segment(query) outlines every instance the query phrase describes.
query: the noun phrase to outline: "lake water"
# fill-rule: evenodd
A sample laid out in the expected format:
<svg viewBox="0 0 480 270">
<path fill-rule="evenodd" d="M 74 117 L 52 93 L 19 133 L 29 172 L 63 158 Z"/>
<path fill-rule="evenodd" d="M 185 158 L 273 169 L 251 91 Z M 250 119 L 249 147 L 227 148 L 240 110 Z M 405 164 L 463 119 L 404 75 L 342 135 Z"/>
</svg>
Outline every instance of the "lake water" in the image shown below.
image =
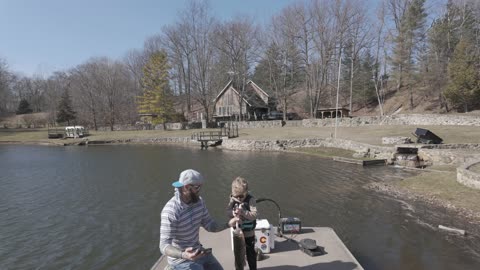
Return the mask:
<svg viewBox="0 0 480 270">
<path fill-rule="evenodd" d="M 476 236 L 461 237 L 438 231 L 435 224 L 424 223 L 423 216 L 428 214 L 411 205 L 365 190 L 362 186 L 373 181 L 397 181 L 414 173 L 381 166 L 366 168 L 305 155 L 284 153 L 235 152 L 223 150 L 151 145 L 131 145 L 74 147 L 58 147 L 3 145 L 0 149 L 0 269 L 149 269 L 160 256 L 158 248 L 160 210 L 173 193 L 172 183 L 183 169 L 194 168 L 203 173 L 207 181 L 201 191 L 214 218 L 222 219 L 232 179 L 240 175 L 249 180 L 252 193 L 258 198 L 265 197 L 275 200 L 281 207 L 282 215 L 300 217 L 304 226 L 328 226 L 333 228 L 365 269 L 463 269 L 480 269 L 479 240 Z M 259 203 L 260 215 L 276 224 L 277 210 L 270 202 Z"/>
</svg>

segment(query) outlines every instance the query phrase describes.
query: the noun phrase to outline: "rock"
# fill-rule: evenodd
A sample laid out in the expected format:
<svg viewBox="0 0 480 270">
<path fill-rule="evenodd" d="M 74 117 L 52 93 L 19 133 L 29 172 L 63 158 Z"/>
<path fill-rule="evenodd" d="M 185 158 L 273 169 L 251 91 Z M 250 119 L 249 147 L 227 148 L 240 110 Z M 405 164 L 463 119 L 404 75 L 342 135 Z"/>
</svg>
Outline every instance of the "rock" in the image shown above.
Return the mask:
<svg viewBox="0 0 480 270">
<path fill-rule="evenodd" d="M 410 137 L 396 136 L 394 137 L 382 137 L 382 144 L 407 144 L 412 143 L 412 141 Z"/>
</svg>

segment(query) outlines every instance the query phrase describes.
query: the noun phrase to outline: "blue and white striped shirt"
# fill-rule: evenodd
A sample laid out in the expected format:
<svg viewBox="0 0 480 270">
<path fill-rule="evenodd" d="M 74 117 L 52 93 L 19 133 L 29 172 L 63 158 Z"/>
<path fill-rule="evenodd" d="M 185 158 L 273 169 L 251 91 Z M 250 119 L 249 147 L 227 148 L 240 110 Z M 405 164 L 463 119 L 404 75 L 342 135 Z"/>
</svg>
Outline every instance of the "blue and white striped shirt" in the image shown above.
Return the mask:
<svg viewBox="0 0 480 270">
<path fill-rule="evenodd" d="M 192 247 L 195 249 L 202 247 L 199 241 L 199 229 L 201 225 L 204 229 L 210 232 L 218 231 L 219 227 L 217 223 L 211 217 L 202 198 L 200 197 L 199 201 L 193 204 L 189 205 L 181 201 L 179 192 L 177 189 L 174 196 L 167 202 L 161 213 L 160 238 L 160 242 L 159 246 L 162 254 L 165 254 L 165 250 L 168 245 L 172 245 L 184 251 L 188 247 Z M 182 263 L 183 259 L 168 257 L 169 264 L 175 264 Z"/>
</svg>

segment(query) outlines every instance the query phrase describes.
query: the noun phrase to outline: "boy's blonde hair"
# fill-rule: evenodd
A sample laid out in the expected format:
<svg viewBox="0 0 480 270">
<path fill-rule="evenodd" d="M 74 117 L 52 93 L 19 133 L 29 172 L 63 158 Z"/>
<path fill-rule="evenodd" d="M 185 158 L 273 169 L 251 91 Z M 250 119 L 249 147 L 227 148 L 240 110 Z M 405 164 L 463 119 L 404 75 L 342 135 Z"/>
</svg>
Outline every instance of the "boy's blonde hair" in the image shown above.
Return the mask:
<svg viewBox="0 0 480 270">
<path fill-rule="evenodd" d="M 245 194 L 246 195 L 248 191 L 248 181 L 243 178 L 239 176 L 240 177 L 235 178 L 232 183 L 232 194 L 233 196 Z"/>
</svg>

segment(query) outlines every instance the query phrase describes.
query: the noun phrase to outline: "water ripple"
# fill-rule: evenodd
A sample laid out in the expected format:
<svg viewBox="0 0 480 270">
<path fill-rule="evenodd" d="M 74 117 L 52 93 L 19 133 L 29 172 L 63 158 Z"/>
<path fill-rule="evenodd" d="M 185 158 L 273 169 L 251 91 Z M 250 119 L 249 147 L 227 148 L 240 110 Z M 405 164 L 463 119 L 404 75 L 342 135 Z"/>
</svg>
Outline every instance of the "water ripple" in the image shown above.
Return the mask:
<svg viewBox="0 0 480 270">
<path fill-rule="evenodd" d="M 365 184 L 374 181 L 397 181 L 411 173 L 385 167 L 366 168 L 319 158 L 291 153 L 258 153 L 214 150 L 202 151 L 198 149 L 163 146 L 111 146 L 79 147 L 0 146 L 0 244 L 0 269 L 147 269 L 158 259 L 159 215 L 163 206 L 173 193 L 172 182 L 176 180 L 180 171 L 189 168 L 197 169 L 204 174 L 206 181 L 202 193 L 212 215 L 218 219 L 224 218 L 224 210 L 230 191 L 231 181 L 239 175 L 249 180 L 251 192 L 257 197 L 272 198 L 280 204 L 283 216 L 295 216 L 301 218 L 305 226 L 332 226 L 366 269 L 480 269 L 478 254 L 480 247 L 476 238 L 460 239 L 441 235 L 421 217 L 425 214 L 418 207 L 400 203 L 361 188 Z M 277 222 L 277 210 L 273 204 L 263 203 L 259 205 L 260 215 L 268 218 L 273 223 Z"/>
</svg>

